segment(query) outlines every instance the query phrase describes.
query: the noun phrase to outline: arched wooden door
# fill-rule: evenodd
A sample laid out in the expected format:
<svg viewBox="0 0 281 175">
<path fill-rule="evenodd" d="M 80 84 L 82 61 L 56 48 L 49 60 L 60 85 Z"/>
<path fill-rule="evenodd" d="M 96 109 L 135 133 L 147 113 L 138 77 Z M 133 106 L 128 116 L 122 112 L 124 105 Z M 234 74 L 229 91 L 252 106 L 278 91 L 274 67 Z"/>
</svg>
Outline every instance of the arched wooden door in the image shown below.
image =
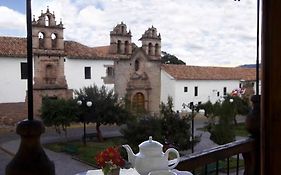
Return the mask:
<svg viewBox="0 0 281 175">
<path fill-rule="evenodd" d="M 136 111 L 140 112 L 144 110 L 145 108 L 145 97 L 144 97 L 143 93 L 138 92 L 138 93 L 135 94 L 133 98 L 133 107 Z"/>
</svg>

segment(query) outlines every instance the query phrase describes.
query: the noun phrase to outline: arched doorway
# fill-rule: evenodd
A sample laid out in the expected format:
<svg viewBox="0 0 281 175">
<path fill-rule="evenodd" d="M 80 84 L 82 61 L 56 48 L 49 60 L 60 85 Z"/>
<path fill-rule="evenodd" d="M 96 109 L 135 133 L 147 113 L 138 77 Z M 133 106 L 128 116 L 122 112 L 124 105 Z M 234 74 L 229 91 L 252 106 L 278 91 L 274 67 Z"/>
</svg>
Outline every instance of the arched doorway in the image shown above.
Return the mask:
<svg viewBox="0 0 281 175">
<path fill-rule="evenodd" d="M 135 94 L 133 98 L 133 108 L 138 112 L 144 111 L 145 107 L 145 99 L 143 93 L 138 92 L 138 93 Z"/>
</svg>

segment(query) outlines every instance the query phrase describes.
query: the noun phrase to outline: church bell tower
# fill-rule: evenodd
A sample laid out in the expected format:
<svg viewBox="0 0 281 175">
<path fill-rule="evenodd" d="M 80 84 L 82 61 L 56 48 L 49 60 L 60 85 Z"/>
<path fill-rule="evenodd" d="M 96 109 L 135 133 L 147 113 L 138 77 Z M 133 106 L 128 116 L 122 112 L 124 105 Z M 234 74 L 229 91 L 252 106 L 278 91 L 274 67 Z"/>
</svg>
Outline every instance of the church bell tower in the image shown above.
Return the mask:
<svg viewBox="0 0 281 175">
<path fill-rule="evenodd" d="M 36 115 L 41 106 L 43 97 L 56 98 L 72 98 L 72 90 L 69 90 L 67 84 L 66 79 L 64 73 L 64 41 L 63 32 L 64 28 L 61 20 L 59 24 L 56 24 L 55 18 L 55 14 L 50 12 L 48 6 L 46 12 L 41 11 L 41 14 L 36 21 L 34 16 L 32 24 L 32 30 L 34 61 L 34 101 L 35 113 Z"/>
</svg>

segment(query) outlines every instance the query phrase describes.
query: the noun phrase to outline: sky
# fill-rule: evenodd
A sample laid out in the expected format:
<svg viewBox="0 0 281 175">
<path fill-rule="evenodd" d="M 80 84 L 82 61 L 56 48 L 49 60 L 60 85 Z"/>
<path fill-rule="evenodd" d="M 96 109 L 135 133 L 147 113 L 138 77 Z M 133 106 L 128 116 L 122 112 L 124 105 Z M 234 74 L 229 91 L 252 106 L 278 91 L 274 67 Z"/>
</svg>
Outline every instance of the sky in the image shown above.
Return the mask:
<svg viewBox="0 0 281 175">
<path fill-rule="evenodd" d="M 61 18 L 65 28 L 63 37 L 67 40 L 73 40 L 91 47 L 107 45 L 110 43 L 109 32 L 119 23 L 124 22 L 132 33 L 132 41 L 139 46 L 141 46 L 139 39 L 144 32 L 153 25 L 161 35 L 162 50 L 176 56 L 188 65 L 211 66 L 236 66 L 244 64 L 254 64 L 256 59 L 256 1 L 250 0 L 242 0 L 238 1 L 230 0 L 32 0 L 32 13 L 37 19 L 43 9 L 44 13 L 49 5 L 49 10 L 55 13 L 57 24 Z M 26 33 L 25 0 L 0 0 L 0 36 L 16 36 L 25 37 Z"/>
</svg>

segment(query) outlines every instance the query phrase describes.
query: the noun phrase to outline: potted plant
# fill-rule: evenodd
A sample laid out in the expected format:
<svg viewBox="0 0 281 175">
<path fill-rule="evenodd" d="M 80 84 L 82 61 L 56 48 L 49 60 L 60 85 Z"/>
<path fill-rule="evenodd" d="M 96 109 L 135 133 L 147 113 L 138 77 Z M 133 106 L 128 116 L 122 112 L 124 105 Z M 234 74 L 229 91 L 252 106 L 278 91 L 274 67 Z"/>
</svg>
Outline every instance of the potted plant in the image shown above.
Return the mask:
<svg viewBox="0 0 281 175">
<path fill-rule="evenodd" d="M 105 175 L 119 175 L 120 169 L 121 168 L 123 168 L 125 164 L 125 160 L 122 158 L 118 149 L 118 147 L 110 147 L 105 150 L 101 152 L 95 157 L 97 165 L 101 168 L 104 174 Z"/>
</svg>

